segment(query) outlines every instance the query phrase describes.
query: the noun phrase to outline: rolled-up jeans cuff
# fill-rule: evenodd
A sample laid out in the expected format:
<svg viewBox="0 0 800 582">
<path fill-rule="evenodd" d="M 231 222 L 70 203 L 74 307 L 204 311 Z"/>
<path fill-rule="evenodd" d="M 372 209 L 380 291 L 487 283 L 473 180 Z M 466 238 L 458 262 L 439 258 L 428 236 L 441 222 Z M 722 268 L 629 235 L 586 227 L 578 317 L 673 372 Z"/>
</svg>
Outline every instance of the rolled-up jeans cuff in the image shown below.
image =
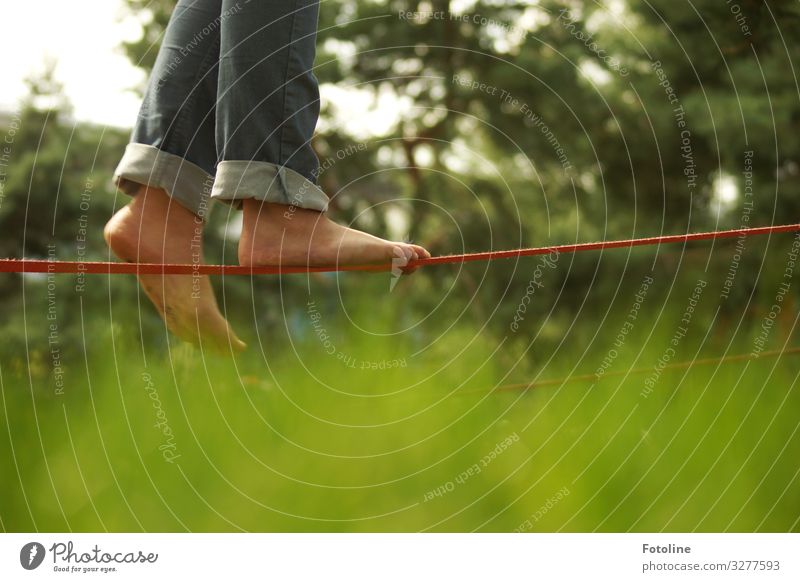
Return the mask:
<svg viewBox="0 0 800 582">
<path fill-rule="evenodd" d="M 261 161 L 224 161 L 218 164 L 216 177 L 212 191 L 211 198 L 233 203 L 238 207 L 245 198 L 325 212 L 328 207 L 328 198 L 318 186 L 297 172 L 287 167 Z"/>
<path fill-rule="evenodd" d="M 166 152 L 148 144 L 132 143 L 127 145 L 125 152 L 114 173 L 114 182 L 124 192 L 130 195 L 136 195 L 141 185 L 149 186 L 163 189 L 174 200 L 201 218 L 206 219 L 214 177 L 198 166 L 179 156 Z"/>
</svg>

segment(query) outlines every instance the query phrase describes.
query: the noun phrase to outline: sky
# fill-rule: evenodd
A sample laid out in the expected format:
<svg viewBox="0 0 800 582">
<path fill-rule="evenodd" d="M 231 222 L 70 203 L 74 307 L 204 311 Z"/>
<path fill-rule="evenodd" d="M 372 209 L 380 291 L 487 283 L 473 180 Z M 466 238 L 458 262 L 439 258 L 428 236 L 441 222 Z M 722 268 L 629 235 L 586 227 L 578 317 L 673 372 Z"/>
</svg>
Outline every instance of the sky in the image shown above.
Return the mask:
<svg viewBox="0 0 800 582">
<path fill-rule="evenodd" d="M 135 120 L 140 99 L 129 90 L 142 82 L 143 74 L 131 65 L 118 47 L 123 40 L 136 39 L 140 28 L 130 17 L 125 18 L 122 0 L 82 0 L 78 3 L 61 0 L 38 0 L 34 2 L 5 2 L 3 8 L 3 41 L 5 52 L 2 64 L 2 81 L 0 85 L 0 111 L 15 111 L 20 98 L 27 92 L 23 79 L 43 69 L 48 58 L 56 61 L 56 77 L 62 83 L 74 109 L 74 117 L 78 120 L 129 128 Z"/>
<path fill-rule="evenodd" d="M 0 111 L 10 112 L 15 110 L 20 98 L 26 94 L 25 78 L 44 69 L 49 58 L 56 62 L 56 78 L 64 85 L 64 91 L 71 102 L 76 120 L 130 129 L 136 118 L 141 99 L 130 90 L 144 82 L 144 73 L 134 67 L 118 48 L 122 41 L 138 39 L 141 27 L 126 13 L 122 0 L 82 0 L 78 4 L 61 0 L 39 0 L 35 2 L 7 2 L 3 8 L 3 45 L 13 48 L 13 58 L 3 58 L 0 88 Z M 387 95 L 370 109 L 368 95 L 343 95 L 337 87 L 322 87 L 323 99 L 336 104 L 338 122 L 350 127 L 358 134 L 374 133 L 376 127 L 384 129 L 396 120 L 386 113 L 398 107 L 386 107 Z"/>
</svg>

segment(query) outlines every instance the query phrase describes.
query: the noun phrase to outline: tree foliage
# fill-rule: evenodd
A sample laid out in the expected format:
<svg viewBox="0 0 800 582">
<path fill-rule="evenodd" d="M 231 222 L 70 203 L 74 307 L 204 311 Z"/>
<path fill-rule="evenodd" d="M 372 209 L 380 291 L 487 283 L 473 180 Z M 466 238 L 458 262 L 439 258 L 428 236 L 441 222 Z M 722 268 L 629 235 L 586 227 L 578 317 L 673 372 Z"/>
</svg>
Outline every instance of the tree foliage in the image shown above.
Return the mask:
<svg viewBox="0 0 800 582">
<path fill-rule="evenodd" d="M 799 58 L 800 8 L 795 1 L 699 0 L 689 5 L 667 1 L 597 3 L 560 0 L 509 2 L 490 0 L 327 0 L 321 3 L 316 74 L 323 88 L 323 108 L 314 145 L 323 164 L 320 183 L 331 196 L 339 219 L 376 233 L 420 240 L 437 254 L 795 221 L 798 209 L 800 89 L 794 64 Z M 45 256 L 51 240 L 68 241 L 58 248 L 66 254 L 74 248 L 81 193 L 89 182 L 104 189 L 123 146 L 124 136 L 70 123 L 67 105 L 51 98 L 60 91 L 45 77 L 31 87 L 14 148 L 14 172 L 6 180 L 0 223 L 10 233 L 15 224 L 26 224 L 24 235 L 3 241 L 3 254 Z M 142 37 L 123 46 L 132 63 L 150 70 L 175 0 L 125 0 L 142 25 Z M 465 271 L 455 292 L 469 298 L 477 287 L 492 304 L 508 294 L 519 296 L 528 282 L 515 263 L 492 265 L 491 278 Z M 577 258 L 570 263 L 568 292 L 560 298 L 580 303 L 585 285 L 606 285 L 611 294 L 619 281 L 597 276 L 598 268 L 633 260 L 627 253 Z M 210 231 L 209 259 L 230 261 L 235 254 L 222 242 L 227 217 L 218 213 Z M 449 275 L 424 276 L 416 284 L 432 292 L 418 294 L 418 303 L 440 296 L 453 282 Z M 93 253 L 103 254 L 99 217 L 93 225 Z M 110 215 L 111 195 L 103 203 L 97 189 L 92 210 Z"/>
</svg>

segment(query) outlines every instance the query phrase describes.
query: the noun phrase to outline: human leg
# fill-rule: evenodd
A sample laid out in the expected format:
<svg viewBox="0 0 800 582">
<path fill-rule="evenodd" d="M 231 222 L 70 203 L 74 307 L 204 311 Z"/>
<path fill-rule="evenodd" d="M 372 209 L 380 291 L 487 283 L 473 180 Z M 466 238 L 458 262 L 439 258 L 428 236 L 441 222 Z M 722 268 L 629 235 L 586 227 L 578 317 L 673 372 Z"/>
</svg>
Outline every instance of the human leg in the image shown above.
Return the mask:
<svg viewBox="0 0 800 582">
<path fill-rule="evenodd" d="M 426 250 L 416 245 L 387 241 L 334 223 L 323 213 L 327 208 L 327 197 L 316 184 L 319 163 L 310 143 L 319 114 L 319 89 L 313 70 L 319 0 L 282 0 L 241 4 L 233 0 L 223 0 L 220 55 L 217 119 L 217 145 L 220 162 L 211 196 L 243 206 L 244 224 L 239 246 L 239 262 L 245 265 L 319 265 L 393 262 L 401 267 L 410 259 L 430 256 Z"/>
<path fill-rule="evenodd" d="M 196 263 L 202 260 L 202 232 L 208 207 L 216 159 L 214 128 L 221 0 L 181 0 L 176 7 L 165 35 L 129 145 L 115 173 L 120 189 L 134 197 L 133 201 L 116 213 L 105 227 L 106 240 L 117 256 L 128 261 L 156 263 Z M 171 331 L 183 339 L 221 349 L 241 349 L 245 346 L 234 334 L 219 311 L 208 277 L 141 275 L 138 280 Z"/>
</svg>

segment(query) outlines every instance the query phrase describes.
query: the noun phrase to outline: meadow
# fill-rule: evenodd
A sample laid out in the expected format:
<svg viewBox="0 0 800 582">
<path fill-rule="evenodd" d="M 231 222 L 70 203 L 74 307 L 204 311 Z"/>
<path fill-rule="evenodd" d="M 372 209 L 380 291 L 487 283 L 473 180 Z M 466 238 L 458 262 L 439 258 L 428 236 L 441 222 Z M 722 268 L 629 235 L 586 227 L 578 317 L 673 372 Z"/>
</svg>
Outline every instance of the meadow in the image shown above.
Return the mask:
<svg viewBox="0 0 800 582">
<path fill-rule="evenodd" d="M 137 304 L 133 278 L 94 278 L 91 285 L 106 286 L 106 301 L 66 303 L 75 283 L 67 276 L 56 280 L 61 309 L 48 319 L 48 282 L 40 277 L 20 281 L 26 301 L 21 320 L 23 349 L 2 350 L 1 519 L 5 531 L 800 531 L 800 437 L 798 427 L 800 358 L 770 356 L 767 351 L 789 349 L 796 322 L 793 294 L 787 295 L 782 313 L 773 320 L 760 358 L 714 364 L 699 360 L 753 352 L 780 284 L 785 246 L 768 252 L 749 297 L 732 306 L 720 297 L 727 271 L 721 263 L 701 272 L 702 262 L 650 269 L 608 266 L 602 273 L 618 287 L 614 295 L 588 285 L 577 308 L 564 306 L 559 289 L 569 282 L 549 272 L 515 333 L 507 318 L 521 297 L 508 296 L 502 322 L 490 296 L 435 302 L 428 313 L 405 308 L 415 295 L 429 291 L 426 276 L 407 277 L 389 294 L 383 275 L 319 276 L 264 296 L 254 286 L 249 305 L 226 306 L 251 347 L 241 355 L 212 354 L 170 339 L 145 300 Z M 495 390 L 498 386 L 586 375 L 594 378 L 548 384 L 527 390 Z M 515 278 L 527 279 L 536 263 L 522 262 Z M 55 342 L 42 340 L 57 321 Z M 477 279 L 485 267 L 471 266 Z"/>
<path fill-rule="evenodd" d="M 215 354 L 172 338 L 132 277 L 0 274 L 0 525 L 2 531 L 205 531 L 800 532 L 800 360 L 797 341 L 800 238 L 783 234 L 765 237 L 426 268 L 393 286 L 385 273 L 214 279 L 217 297 L 249 349 L 242 354 Z M 429 2 L 321 2 L 315 73 L 323 99 L 312 145 L 321 162 L 318 185 L 331 196 L 331 217 L 381 237 L 419 241 L 435 255 L 796 223 L 800 214 L 799 84 L 793 75 L 800 51 L 800 4 L 787 0 L 741 3 L 695 0 L 689 9 L 673 1 L 582 3 L 572 1 L 436 3 L 438 18 L 403 18 Z M 101 112 L 116 109 L 109 72 L 100 43 L 81 58 L 75 38 L 38 34 L 13 49 L 20 58 L 49 45 L 60 59 L 7 78 L 0 103 L 0 258 L 107 260 L 102 226 L 128 200 L 111 181 L 136 119 L 132 110 L 110 127 Z M 176 0 L 119 0 L 120 17 L 131 34 L 112 38 L 136 70 L 115 98 L 142 96 Z M 219 204 L 203 232 L 205 259 L 214 264 L 234 262 L 241 223 L 232 206 Z M 111 13 L 81 10 L 59 28 L 112 31 Z M 19 7 L 17 28 L 26 31 L 39 15 Z M 26 83 L 26 95 L 8 92 L 15 83 Z"/>
</svg>

